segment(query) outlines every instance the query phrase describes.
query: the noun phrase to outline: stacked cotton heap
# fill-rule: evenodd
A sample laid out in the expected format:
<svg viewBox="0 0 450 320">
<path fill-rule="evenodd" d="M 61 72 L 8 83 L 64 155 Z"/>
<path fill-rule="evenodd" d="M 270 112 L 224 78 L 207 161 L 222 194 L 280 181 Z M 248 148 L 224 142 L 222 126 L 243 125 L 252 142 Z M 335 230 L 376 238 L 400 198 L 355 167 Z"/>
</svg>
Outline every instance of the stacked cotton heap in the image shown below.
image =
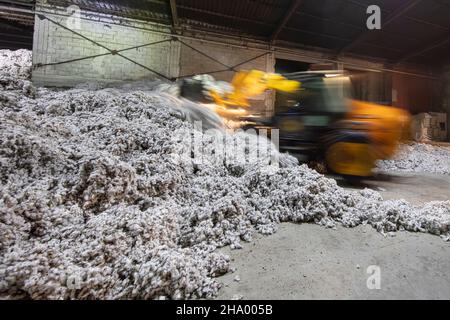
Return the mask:
<svg viewBox="0 0 450 320">
<path fill-rule="evenodd" d="M 401 146 L 398 153 L 394 159 L 380 161 L 377 166 L 379 170 L 384 171 L 422 172 L 442 174 L 450 174 L 450 147 L 436 146 L 428 144 L 416 143 L 412 143 L 410 144 Z"/>
</svg>

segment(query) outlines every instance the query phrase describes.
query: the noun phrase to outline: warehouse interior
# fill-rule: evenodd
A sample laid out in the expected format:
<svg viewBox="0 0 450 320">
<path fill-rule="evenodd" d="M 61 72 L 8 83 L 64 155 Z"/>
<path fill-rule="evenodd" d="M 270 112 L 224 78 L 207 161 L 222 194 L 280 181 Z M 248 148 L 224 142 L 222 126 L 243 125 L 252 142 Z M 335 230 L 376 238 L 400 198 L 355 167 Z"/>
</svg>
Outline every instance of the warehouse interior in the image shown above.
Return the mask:
<svg viewBox="0 0 450 320">
<path fill-rule="evenodd" d="M 357 98 L 405 108 L 415 115 L 428 112 L 448 113 L 449 107 L 448 53 L 450 48 L 449 38 L 448 5 L 446 1 L 401 1 L 380 1 L 384 21 L 382 30 L 368 30 L 364 24 L 369 1 L 247 1 L 243 4 L 212 4 L 205 1 L 133 1 L 81 1 L 2 1 L 2 39 L 0 44 L 2 48 L 33 48 L 33 79 L 36 83 L 53 86 L 71 86 L 87 80 L 109 82 L 156 77 L 170 79 L 178 79 L 186 76 L 211 72 L 220 80 L 230 80 L 233 74 L 228 67 L 238 64 L 238 69 L 259 69 L 275 72 L 276 59 L 282 59 L 312 64 L 327 64 L 331 67 L 349 70 L 358 75 L 353 77 Z M 70 16 L 73 21 L 79 16 L 81 21 L 73 24 L 72 32 L 56 24 Z M 254 102 L 267 112 L 273 110 L 274 99 L 266 98 L 266 102 Z M 123 55 L 132 59 L 136 64 L 111 53 L 107 50 L 124 50 Z M 435 135 L 438 140 L 450 140 L 448 129 L 447 136 Z M 76 35 L 78 28 L 87 39 Z M 96 41 L 110 46 L 97 46 Z M 91 59 L 79 60 L 90 56 L 97 56 Z M 41 18 L 34 14 L 42 11 Z"/>
<path fill-rule="evenodd" d="M 10 127 L 1 128 L 3 139 L 0 143 L 2 226 L 4 237 L 0 243 L 0 251 L 5 252 L 0 263 L 0 297 L 34 299 L 188 299 L 194 298 L 245 299 L 365 299 L 370 298 L 449 299 L 450 278 L 447 274 L 450 232 L 450 1 L 446 0 L 216 0 L 26 0 L 0 1 L 1 117 Z M 290 167 L 290 155 L 278 155 L 282 173 L 276 178 L 264 172 L 259 179 L 250 167 L 200 167 L 195 163 L 191 172 L 168 156 L 169 149 L 180 142 L 170 135 L 185 125 L 177 121 L 199 120 L 206 111 L 191 101 L 185 112 L 183 96 L 167 96 L 166 90 L 200 75 L 211 75 L 217 83 L 234 83 L 235 75 L 249 70 L 285 76 L 291 82 L 300 74 L 348 75 L 352 100 L 400 111 L 393 121 L 409 115 L 408 138 L 398 153 L 373 166 L 375 176 L 360 184 L 347 181 L 348 175 L 323 172 L 313 165 Z M 251 115 L 244 120 L 275 118 L 299 104 L 292 95 L 284 95 L 274 86 L 248 98 L 243 104 Z M 379 290 L 366 289 L 365 267 L 380 264 L 392 285 Z M 366 24 L 369 5 L 380 7 L 382 29 L 370 30 Z M 82 281 L 73 288 L 58 278 L 69 279 L 72 273 Z M 413 289 L 402 279 L 421 273 Z M 216 114 L 205 119 L 229 120 L 216 110 Z M 318 283 L 323 276 L 331 285 Z M 79 243 L 79 251 L 67 243 Z M 404 230 L 431 234 L 398 232 Z"/>
</svg>

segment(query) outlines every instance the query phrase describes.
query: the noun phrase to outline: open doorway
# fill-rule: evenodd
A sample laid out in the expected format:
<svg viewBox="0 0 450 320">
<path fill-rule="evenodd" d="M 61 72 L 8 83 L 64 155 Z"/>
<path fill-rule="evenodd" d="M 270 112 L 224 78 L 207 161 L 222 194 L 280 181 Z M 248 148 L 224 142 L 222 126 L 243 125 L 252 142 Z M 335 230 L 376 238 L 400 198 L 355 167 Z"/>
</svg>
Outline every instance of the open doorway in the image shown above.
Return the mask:
<svg viewBox="0 0 450 320">
<path fill-rule="evenodd" d="M 310 63 L 300 61 L 280 59 L 276 59 L 275 70 L 276 73 L 282 74 L 298 72 L 307 71 L 310 69 Z M 296 102 L 296 101 L 292 99 L 291 95 L 284 93 L 276 92 L 274 108 L 274 113 L 282 112 L 286 109 L 293 106 Z"/>
<path fill-rule="evenodd" d="M 305 71 L 309 70 L 310 64 L 305 62 L 297 61 L 294 60 L 276 59 L 275 69 L 276 73 L 282 73 L 280 74 L 287 73 L 291 73 L 296 72 Z"/>
</svg>

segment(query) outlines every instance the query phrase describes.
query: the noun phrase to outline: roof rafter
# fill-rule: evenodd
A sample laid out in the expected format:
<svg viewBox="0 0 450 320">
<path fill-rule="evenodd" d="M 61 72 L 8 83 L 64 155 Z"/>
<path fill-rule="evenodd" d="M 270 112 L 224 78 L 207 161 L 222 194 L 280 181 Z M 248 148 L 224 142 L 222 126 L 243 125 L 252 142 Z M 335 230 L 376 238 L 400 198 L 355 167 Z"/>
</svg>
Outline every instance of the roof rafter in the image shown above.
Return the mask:
<svg viewBox="0 0 450 320">
<path fill-rule="evenodd" d="M 427 52 L 445 45 L 450 42 L 450 32 L 448 32 L 445 36 L 438 40 L 428 44 L 425 46 L 418 48 L 415 50 L 409 53 L 404 55 L 395 61 L 396 64 L 407 61 L 414 57 L 421 55 Z"/>
<path fill-rule="evenodd" d="M 216 12 L 204 9 L 196 8 L 191 7 L 183 5 L 177 5 L 178 8 L 189 11 L 194 12 L 201 13 L 214 16 L 226 18 L 231 20 L 235 20 L 240 21 L 256 24 L 266 26 L 273 27 L 273 24 L 268 23 L 263 21 L 252 19 L 235 16 L 233 15 Z"/>
<path fill-rule="evenodd" d="M 272 34 L 270 38 L 271 42 L 275 42 L 278 37 L 283 28 L 284 28 L 291 18 L 297 11 L 298 8 L 302 2 L 302 0 L 292 0 L 291 4 L 290 6 Z"/>
<path fill-rule="evenodd" d="M 179 26 L 179 22 L 177 8 L 176 0 L 170 0 L 170 7 L 171 11 L 172 23 L 173 27 L 175 27 L 175 28 Z"/>
</svg>

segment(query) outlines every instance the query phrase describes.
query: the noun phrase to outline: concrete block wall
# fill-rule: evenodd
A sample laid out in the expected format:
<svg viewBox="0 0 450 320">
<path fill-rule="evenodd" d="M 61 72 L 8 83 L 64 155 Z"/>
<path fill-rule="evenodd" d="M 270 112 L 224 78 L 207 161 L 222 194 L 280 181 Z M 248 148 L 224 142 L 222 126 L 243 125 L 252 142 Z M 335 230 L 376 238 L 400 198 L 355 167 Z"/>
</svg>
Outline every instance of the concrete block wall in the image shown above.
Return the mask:
<svg viewBox="0 0 450 320">
<path fill-rule="evenodd" d="M 33 62 L 35 66 L 32 77 L 35 84 L 49 86 L 73 86 L 80 83 L 91 82 L 109 83 L 121 81 L 158 78 L 153 73 L 117 55 L 109 55 L 58 65 L 37 67 L 38 64 L 52 63 L 107 53 L 107 50 L 62 27 L 57 25 L 46 19 L 42 20 L 36 15 L 33 51 Z M 170 38 L 170 31 L 167 27 L 130 19 L 122 19 L 105 15 L 93 17 L 89 12 L 80 12 L 78 22 L 74 23 L 74 17 L 67 8 L 57 8 L 38 4 L 36 10 L 42 12 L 47 17 L 112 50 L 120 50 Z M 146 47 L 120 52 L 125 56 L 170 78 L 186 75 L 207 73 L 213 71 L 226 69 L 226 67 L 184 45 L 178 41 L 171 41 Z M 228 66 L 233 66 L 261 55 L 263 51 L 239 47 L 228 44 L 213 44 L 208 41 L 182 39 L 182 41 Z M 273 52 L 241 65 L 238 70 L 258 69 L 268 72 L 274 72 L 275 61 Z M 274 92 L 268 92 L 250 101 L 255 112 L 270 113 L 274 103 Z M 234 72 L 227 71 L 212 74 L 218 80 L 231 81 Z"/>
<path fill-rule="evenodd" d="M 107 55 L 99 57 L 65 64 L 35 68 L 33 72 L 33 80 L 37 85 L 58 86 L 72 86 L 82 82 L 97 81 L 106 83 L 147 78 L 156 78 L 153 73 L 117 55 Z M 118 25 L 117 22 L 105 16 L 101 19 L 95 20 L 89 19 L 87 13 L 81 12 L 79 22 L 74 22 L 73 16 L 67 16 L 67 8 L 54 8 L 42 7 L 38 5 L 36 11 L 45 11 L 44 15 L 107 47 L 113 50 L 120 50 L 161 40 L 168 39 L 168 36 L 160 33 L 149 31 L 149 25 L 142 22 L 132 21 L 125 25 Z M 33 64 L 58 62 L 106 53 L 107 50 L 53 23 L 46 19 L 42 20 L 36 15 L 33 51 Z M 171 41 L 146 47 L 120 52 L 125 56 L 160 73 L 169 77 L 177 76 L 179 72 L 179 44 Z M 169 31 L 160 26 L 151 26 L 153 31 Z"/>
<path fill-rule="evenodd" d="M 192 48 L 181 44 L 180 53 L 180 76 L 205 73 L 227 69 L 227 66 L 234 66 L 242 63 L 246 61 L 252 60 L 237 67 L 236 70 L 249 70 L 253 69 L 262 70 L 266 72 L 274 72 L 275 66 L 274 54 L 271 53 L 261 56 L 264 52 L 257 50 L 241 48 L 228 45 L 219 45 L 197 40 L 182 40 Z M 252 111 L 260 113 L 269 113 L 273 110 L 274 100 L 274 93 L 269 91 L 251 100 Z M 234 71 L 221 71 L 211 75 L 218 80 L 226 81 L 230 82 L 234 76 Z M 194 49 L 198 50 L 213 58 L 213 60 L 195 51 Z M 256 57 L 257 59 L 251 60 Z"/>
<path fill-rule="evenodd" d="M 213 58 L 228 66 L 233 66 L 241 63 L 245 61 L 261 55 L 261 51 L 256 50 L 239 48 L 225 45 L 218 45 L 196 40 L 182 40 L 187 44 L 192 47 L 203 52 Z M 181 45 L 180 68 L 180 75 L 199 73 L 227 69 L 226 67 L 186 46 Z M 263 56 L 242 65 L 237 68 L 239 70 L 258 69 L 267 71 L 275 66 L 268 66 L 266 56 Z M 234 72 L 228 71 L 212 74 L 215 78 L 220 80 L 229 81 L 232 79 Z"/>
<path fill-rule="evenodd" d="M 100 21 L 81 19 L 78 27 L 69 24 L 70 19 L 67 15 L 67 9 L 43 7 L 46 16 L 111 49 L 118 50 L 170 38 L 160 32 L 170 33 L 169 29 L 162 26 L 129 19 L 133 23 L 125 25 L 117 25 L 112 19 L 110 24 L 106 16 Z M 120 53 L 165 75 L 172 77 L 189 74 L 199 74 L 227 68 L 222 65 L 198 53 L 177 41 L 171 41 L 161 44 L 122 52 Z M 80 58 L 93 55 L 108 53 L 107 50 L 47 20 L 42 20 L 36 17 L 33 51 L 33 64 L 56 62 Z M 116 81 L 134 79 L 150 75 L 148 71 L 116 55 L 105 56 L 54 66 L 46 66 L 35 70 L 33 76 L 47 83 L 53 75 L 60 80 L 65 76 L 81 81 L 87 79 L 100 79 L 108 81 Z M 239 48 L 227 45 L 219 45 L 199 40 L 187 40 L 183 41 L 226 65 L 232 66 L 262 54 L 261 50 Z M 273 73 L 275 63 L 272 53 L 238 66 L 238 70 L 257 69 Z M 227 71 L 213 74 L 217 79 L 228 81 L 232 79 L 234 72 Z M 86 15 L 82 11 L 82 18 Z"/>
</svg>

